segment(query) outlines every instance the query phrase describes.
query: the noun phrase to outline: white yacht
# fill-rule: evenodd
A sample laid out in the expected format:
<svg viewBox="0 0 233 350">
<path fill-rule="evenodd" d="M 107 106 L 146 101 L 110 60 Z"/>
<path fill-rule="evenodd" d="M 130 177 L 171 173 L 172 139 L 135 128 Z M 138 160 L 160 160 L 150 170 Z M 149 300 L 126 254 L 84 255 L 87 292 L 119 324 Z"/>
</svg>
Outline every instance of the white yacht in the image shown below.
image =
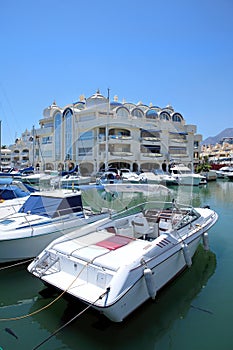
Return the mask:
<svg viewBox="0 0 233 350">
<path fill-rule="evenodd" d="M 179 185 L 186 185 L 197 186 L 203 183 L 206 183 L 206 178 L 203 176 L 199 174 L 197 174 L 193 172 L 186 166 L 182 164 L 176 164 L 172 166 L 171 165 L 170 171 L 173 178 L 177 180 Z"/>
</svg>

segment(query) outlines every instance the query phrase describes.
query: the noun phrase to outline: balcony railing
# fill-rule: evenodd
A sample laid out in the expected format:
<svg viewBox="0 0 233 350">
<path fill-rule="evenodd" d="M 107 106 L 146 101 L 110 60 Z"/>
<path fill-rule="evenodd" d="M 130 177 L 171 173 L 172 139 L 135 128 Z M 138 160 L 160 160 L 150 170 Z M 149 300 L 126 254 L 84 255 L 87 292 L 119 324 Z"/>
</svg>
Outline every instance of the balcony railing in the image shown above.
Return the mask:
<svg viewBox="0 0 233 350">
<path fill-rule="evenodd" d="M 117 151 L 110 152 L 110 155 L 113 156 L 118 156 L 122 157 L 131 156 L 134 154 L 131 152 Z"/>
<path fill-rule="evenodd" d="M 147 157 L 154 158 L 163 157 L 163 154 L 159 153 L 155 153 L 147 152 L 143 153 L 142 151 L 141 156 L 143 157 Z"/>
</svg>

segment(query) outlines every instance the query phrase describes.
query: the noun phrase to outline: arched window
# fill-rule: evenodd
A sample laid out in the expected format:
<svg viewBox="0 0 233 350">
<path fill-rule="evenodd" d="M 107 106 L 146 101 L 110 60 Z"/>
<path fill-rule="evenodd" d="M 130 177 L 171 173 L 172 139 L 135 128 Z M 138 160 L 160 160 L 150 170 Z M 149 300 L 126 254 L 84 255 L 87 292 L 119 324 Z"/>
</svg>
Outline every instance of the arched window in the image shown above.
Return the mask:
<svg viewBox="0 0 233 350">
<path fill-rule="evenodd" d="M 146 114 L 146 118 L 151 119 L 157 119 L 158 118 L 158 114 L 157 111 L 156 111 L 152 109 L 151 109 L 147 111 Z"/>
<path fill-rule="evenodd" d="M 179 123 L 183 120 L 182 116 L 178 113 L 174 113 L 172 116 L 172 121 L 175 122 L 179 122 Z"/>
<path fill-rule="evenodd" d="M 84 102 L 78 102 L 74 104 L 74 108 L 79 110 L 83 110 L 85 107 L 85 106 Z"/>
<path fill-rule="evenodd" d="M 121 117 L 125 117 L 128 118 L 129 114 L 129 112 L 127 108 L 123 107 L 119 107 L 116 112 L 117 116 Z"/>
<path fill-rule="evenodd" d="M 62 123 L 62 117 L 60 112 L 59 112 L 55 114 L 54 119 L 54 134 L 55 146 L 54 144 L 55 150 L 55 160 L 57 161 L 61 159 L 61 151 L 62 143 L 61 145 L 62 135 L 62 127 L 61 129 Z"/>
<path fill-rule="evenodd" d="M 132 109 L 131 115 L 132 113 L 132 116 L 139 118 L 143 118 L 144 115 L 141 109 L 137 108 L 136 107 L 133 111 Z"/>
<path fill-rule="evenodd" d="M 65 138 L 65 157 L 67 160 L 71 160 L 73 157 L 73 149 L 72 144 L 73 134 L 72 121 L 72 117 L 73 113 L 71 109 L 69 107 L 66 111 L 65 109 L 63 116 L 64 114 Z"/>
<path fill-rule="evenodd" d="M 163 112 L 160 113 L 160 120 L 170 121 L 168 120 L 170 120 L 170 116 L 169 113 L 163 111 Z"/>
<path fill-rule="evenodd" d="M 124 107 L 128 109 L 130 111 L 132 111 L 135 107 L 136 109 L 136 105 L 132 103 L 124 103 Z"/>
</svg>

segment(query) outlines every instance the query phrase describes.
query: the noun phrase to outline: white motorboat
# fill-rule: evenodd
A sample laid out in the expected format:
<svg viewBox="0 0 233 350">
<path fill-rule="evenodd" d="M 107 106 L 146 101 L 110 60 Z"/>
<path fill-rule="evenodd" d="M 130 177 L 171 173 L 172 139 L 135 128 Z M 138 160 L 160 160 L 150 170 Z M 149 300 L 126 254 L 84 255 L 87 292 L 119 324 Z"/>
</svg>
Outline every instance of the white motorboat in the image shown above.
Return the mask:
<svg viewBox="0 0 233 350">
<path fill-rule="evenodd" d="M 34 257 L 54 239 L 67 233 L 81 226 L 99 219 L 109 214 L 103 211 L 94 213 L 88 208 L 84 208 L 82 203 L 81 192 L 66 191 L 58 190 L 54 191 L 35 192 L 30 195 L 20 208 L 17 213 L 11 213 L 7 216 L 1 217 L 0 224 L 0 263 L 4 263 L 12 261 L 21 260 Z"/>
<path fill-rule="evenodd" d="M 119 174 L 114 171 L 109 170 L 109 171 L 104 172 L 101 176 L 96 178 L 96 184 L 100 185 L 111 184 L 118 183 L 122 183 L 122 180 Z"/>
<path fill-rule="evenodd" d="M 217 176 L 217 178 L 227 178 L 229 173 L 232 173 L 233 171 L 233 167 L 231 166 L 224 166 L 218 170 L 215 171 Z"/>
<path fill-rule="evenodd" d="M 73 186 L 86 185 L 90 183 L 91 181 L 91 177 L 89 176 L 83 176 L 75 174 L 66 174 L 68 175 L 64 175 L 60 180 L 60 183 L 62 188 L 70 188 Z"/>
<path fill-rule="evenodd" d="M 206 171 L 203 171 L 199 174 L 205 177 L 206 178 L 206 182 L 212 181 L 216 181 L 217 179 L 217 175 L 215 170 L 210 170 Z"/>
<path fill-rule="evenodd" d="M 204 246 L 208 250 L 208 236 L 207 231 L 216 223 L 218 216 L 216 212 L 208 208 L 196 208 L 178 205 L 174 201 L 160 203 L 154 202 L 141 203 L 136 207 L 127 210 L 112 217 L 90 224 L 54 241 L 40 253 L 28 267 L 28 271 L 43 281 L 46 285 L 52 286 L 67 293 L 97 310 L 111 320 L 115 322 L 120 322 L 142 304 L 150 298 L 155 299 L 158 291 L 184 269 L 192 264 L 192 258 L 202 238 Z"/>
<path fill-rule="evenodd" d="M 140 174 L 140 178 L 142 183 L 155 184 L 162 184 L 167 186 L 172 185 L 178 185 L 178 180 L 169 174 L 160 170 L 155 170 L 155 172 L 144 172 Z"/>
<path fill-rule="evenodd" d="M 205 184 L 206 182 L 206 178 L 203 176 L 199 174 L 193 173 L 190 168 L 182 164 L 176 164 L 170 167 L 170 169 L 171 175 L 177 180 L 179 185 L 186 185 L 197 186 L 204 182 Z"/>
<path fill-rule="evenodd" d="M 160 179 L 160 184 L 163 184 L 167 186 L 172 185 L 172 186 L 174 185 L 178 185 L 178 183 L 177 179 L 172 176 L 171 175 L 170 173 L 159 169 L 156 169 L 154 172 L 156 176 L 158 176 Z"/>
<path fill-rule="evenodd" d="M 140 183 L 141 179 L 139 175 L 134 172 L 133 172 L 126 168 L 124 168 L 120 170 L 120 177 L 121 175 L 122 182 L 135 183 L 137 184 Z"/>
</svg>

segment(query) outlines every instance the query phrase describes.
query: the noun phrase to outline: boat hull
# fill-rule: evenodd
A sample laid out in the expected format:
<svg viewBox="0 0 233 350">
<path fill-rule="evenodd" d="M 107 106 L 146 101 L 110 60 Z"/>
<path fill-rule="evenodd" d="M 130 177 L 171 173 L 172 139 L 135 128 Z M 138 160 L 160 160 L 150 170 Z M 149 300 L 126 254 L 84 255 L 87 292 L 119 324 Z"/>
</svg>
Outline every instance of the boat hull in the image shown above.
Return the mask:
<svg viewBox="0 0 233 350">
<path fill-rule="evenodd" d="M 39 225 L 36 227 L 31 226 L 25 229 L 20 233 L 16 231 L 11 234 L 11 239 L 1 239 L 0 243 L 0 264 L 32 258 L 36 256 L 51 242 L 57 238 L 64 236 L 70 232 L 78 228 L 88 224 L 96 221 L 106 216 L 108 214 L 101 214 L 97 215 L 93 215 L 88 218 L 75 218 L 64 221 L 58 222 L 53 222 L 48 225 Z"/>
<path fill-rule="evenodd" d="M 145 302 L 151 298 L 148 292 L 148 290 L 144 276 L 140 276 L 142 277 L 123 295 L 114 303 L 105 307 L 99 307 L 95 306 L 93 307 L 103 314 L 109 319 L 114 322 L 122 322 L 125 318 L 139 307 Z M 180 249 L 172 255 L 167 258 L 165 256 L 163 261 L 157 262 L 155 266 L 151 268 L 153 281 L 152 282 L 156 287 L 156 293 L 162 288 L 166 285 L 172 280 L 187 267 L 187 266 L 182 249 Z M 193 257 L 198 246 L 201 238 L 197 237 L 189 246 L 190 252 L 190 256 Z"/>
</svg>

